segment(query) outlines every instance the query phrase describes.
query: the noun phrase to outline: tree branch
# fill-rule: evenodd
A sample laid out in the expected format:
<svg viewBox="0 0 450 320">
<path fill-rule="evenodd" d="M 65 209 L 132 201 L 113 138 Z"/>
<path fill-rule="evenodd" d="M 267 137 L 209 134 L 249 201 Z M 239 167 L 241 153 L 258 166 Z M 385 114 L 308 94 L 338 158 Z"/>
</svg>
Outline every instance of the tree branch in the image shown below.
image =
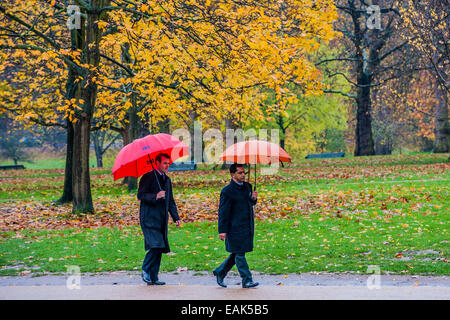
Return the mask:
<svg viewBox="0 0 450 320">
<path fill-rule="evenodd" d="M 109 57 L 103 54 L 100 54 L 100 57 L 102 57 L 111 62 L 119 66 L 125 70 L 131 77 L 134 77 L 135 75 L 133 71 L 128 67 L 117 61 L 116 60 Z"/>
<path fill-rule="evenodd" d="M 356 99 L 357 97 L 357 96 L 353 94 L 347 93 L 341 91 L 331 90 L 323 90 L 324 93 L 326 93 L 339 94 L 344 96 L 350 98 Z"/>
<path fill-rule="evenodd" d="M 28 28 L 29 31 L 31 31 L 48 43 L 54 48 L 59 50 L 60 49 L 60 45 L 41 32 L 37 30 L 26 22 L 12 14 L 8 13 L 4 7 L 0 5 L 0 12 L 1 12 L 7 17 L 12 20 L 17 22 L 22 25 Z"/>
<path fill-rule="evenodd" d="M 394 52 L 398 50 L 399 50 L 410 42 L 410 40 L 406 40 L 401 44 L 389 50 L 379 58 L 375 60 L 382 61 Z M 417 36 L 413 38 L 412 37 L 411 41 L 416 39 L 417 37 Z M 374 61 L 369 61 L 372 62 Z"/>
<path fill-rule="evenodd" d="M 330 62 L 333 61 L 358 61 L 358 58 L 328 58 L 330 59 L 326 59 L 319 62 L 314 65 L 317 66 L 318 66 L 324 63 Z"/>
</svg>

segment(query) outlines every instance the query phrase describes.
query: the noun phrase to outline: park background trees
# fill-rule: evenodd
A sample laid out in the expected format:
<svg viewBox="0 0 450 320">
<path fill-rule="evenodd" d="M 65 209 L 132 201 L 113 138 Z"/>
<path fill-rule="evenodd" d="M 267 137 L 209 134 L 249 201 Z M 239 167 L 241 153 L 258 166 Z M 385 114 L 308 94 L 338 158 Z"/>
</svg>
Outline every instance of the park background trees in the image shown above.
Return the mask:
<svg viewBox="0 0 450 320">
<path fill-rule="evenodd" d="M 76 1 L 70 12 L 62 1 L 29 1 L 25 2 L 10 0 L 0 6 L 2 17 L 2 69 L 16 68 L 16 75 L 4 80 L 5 111 L 19 121 L 44 125 L 59 125 L 67 129 L 66 189 L 60 201 L 72 201 L 74 212 L 93 212 L 90 188 L 89 161 L 90 138 L 93 121 L 99 127 L 123 123 L 129 143 L 138 137 L 138 122 L 150 115 L 153 124 L 180 117 L 193 121 L 209 118 L 212 113 L 220 122 L 246 113 L 257 114 L 260 103 L 264 97 L 262 86 L 273 90 L 279 106 L 284 106 L 291 93 L 285 84 L 292 83 L 310 94 L 319 93 L 321 86 L 318 72 L 306 56 L 316 49 L 319 41 L 326 41 L 334 36 L 331 24 L 337 17 L 331 0 L 316 1 L 313 7 L 309 1 L 288 1 L 281 3 L 250 1 L 241 3 L 205 1 Z M 33 95 L 23 94 L 23 90 L 42 91 Z"/>
<path fill-rule="evenodd" d="M 279 129 L 280 144 L 296 158 L 310 152 L 345 151 L 357 155 L 387 154 L 405 147 L 448 153 L 449 138 L 448 119 L 448 1 L 345 0 L 233 1 L 181 1 L 77 0 L 70 4 L 65 1 L 46 0 L 7 0 L 0 5 L 0 113 L 26 130 L 38 127 L 65 131 L 66 137 L 65 183 L 59 203 L 73 202 L 73 212 L 90 212 L 94 211 L 90 189 L 89 158 L 92 141 L 98 156 L 120 136 L 123 146 L 147 134 L 187 128 L 190 133 L 189 142 L 192 147 L 196 123 L 201 122 L 203 133 L 210 128 L 229 129 L 246 128 Z M 136 189 L 137 179 L 129 178 L 126 182 L 130 191 Z"/>
</svg>

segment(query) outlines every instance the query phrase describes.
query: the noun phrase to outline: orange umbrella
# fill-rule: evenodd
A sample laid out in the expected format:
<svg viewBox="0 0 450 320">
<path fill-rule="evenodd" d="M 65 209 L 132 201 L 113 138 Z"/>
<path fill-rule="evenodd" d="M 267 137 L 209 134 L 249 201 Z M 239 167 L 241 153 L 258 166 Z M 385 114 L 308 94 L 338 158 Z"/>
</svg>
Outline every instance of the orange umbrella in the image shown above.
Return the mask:
<svg viewBox="0 0 450 320">
<path fill-rule="evenodd" d="M 270 142 L 259 140 L 250 140 L 236 143 L 226 149 L 220 157 L 220 160 L 244 164 L 246 163 L 251 164 L 255 164 L 255 191 L 256 189 L 256 163 L 265 164 L 270 164 L 280 162 L 291 162 L 291 157 L 287 153 L 287 152 L 277 145 Z"/>
</svg>

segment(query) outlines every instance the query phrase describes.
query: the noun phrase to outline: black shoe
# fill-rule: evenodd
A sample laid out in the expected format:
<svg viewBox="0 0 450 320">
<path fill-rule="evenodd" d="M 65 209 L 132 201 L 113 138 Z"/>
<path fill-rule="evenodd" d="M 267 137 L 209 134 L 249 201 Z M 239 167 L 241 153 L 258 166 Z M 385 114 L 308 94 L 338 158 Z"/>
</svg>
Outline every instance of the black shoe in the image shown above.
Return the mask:
<svg viewBox="0 0 450 320">
<path fill-rule="evenodd" d="M 142 278 L 145 283 L 150 284 L 153 282 L 150 277 L 150 276 L 147 272 L 143 271 L 142 274 Z"/>
<path fill-rule="evenodd" d="M 152 282 L 148 284 L 150 285 L 164 285 L 167 283 L 157 280 L 155 281 L 150 281 Z"/>
<path fill-rule="evenodd" d="M 222 276 L 214 270 L 213 273 L 216 277 L 217 283 L 218 285 L 225 288 L 227 287 L 224 283 L 224 281 L 223 283 L 224 277 Z"/>
<path fill-rule="evenodd" d="M 244 284 L 243 282 L 242 287 L 245 288 L 252 288 L 257 286 L 260 284 L 257 282 L 250 281 Z"/>
</svg>

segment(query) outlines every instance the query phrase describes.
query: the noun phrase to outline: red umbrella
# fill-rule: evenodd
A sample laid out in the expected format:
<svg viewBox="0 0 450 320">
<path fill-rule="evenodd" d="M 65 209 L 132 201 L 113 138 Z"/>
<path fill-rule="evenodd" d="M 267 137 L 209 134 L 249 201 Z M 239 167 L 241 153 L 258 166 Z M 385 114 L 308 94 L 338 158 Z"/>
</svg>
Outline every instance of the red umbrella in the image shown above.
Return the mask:
<svg viewBox="0 0 450 320">
<path fill-rule="evenodd" d="M 236 143 L 226 149 L 221 155 L 220 160 L 244 164 L 246 163 L 251 164 L 255 164 L 255 191 L 256 189 L 256 163 L 269 164 L 281 162 L 291 162 L 291 157 L 282 148 L 275 144 L 270 142 L 259 140 L 250 140 Z"/>
<path fill-rule="evenodd" d="M 181 157 L 189 154 L 188 150 L 188 146 L 181 141 L 169 134 L 159 133 L 160 134 L 150 135 L 135 140 L 121 149 L 115 160 L 112 171 L 114 177 L 114 181 L 127 176 L 138 177 L 150 171 L 153 167 L 153 163 L 156 156 L 160 153 L 167 153 L 170 157 L 170 164 Z"/>
</svg>

